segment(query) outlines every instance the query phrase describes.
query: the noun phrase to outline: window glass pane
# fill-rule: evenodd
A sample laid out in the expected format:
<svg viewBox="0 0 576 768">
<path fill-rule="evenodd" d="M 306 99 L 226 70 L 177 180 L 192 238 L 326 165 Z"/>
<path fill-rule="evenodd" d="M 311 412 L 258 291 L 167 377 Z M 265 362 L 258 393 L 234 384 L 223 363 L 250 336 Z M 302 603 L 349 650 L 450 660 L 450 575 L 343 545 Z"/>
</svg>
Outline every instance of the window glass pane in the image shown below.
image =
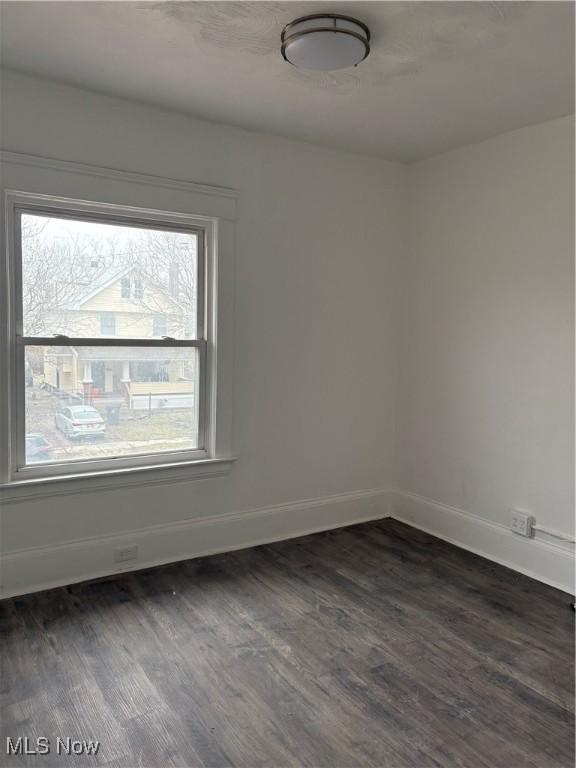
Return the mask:
<svg viewBox="0 0 576 768">
<path fill-rule="evenodd" d="M 165 315 L 156 315 L 153 319 L 153 335 L 155 336 L 162 337 L 167 335 L 167 329 L 168 325 L 167 323 L 167 319 Z"/>
<path fill-rule="evenodd" d="M 154 336 L 155 318 L 160 315 L 165 318 L 166 329 L 163 335 L 179 338 L 194 338 L 196 334 L 198 235 L 193 232 L 183 232 L 23 213 L 21 217 L 23 312 L 24 336 L 50 336 L 57 334 L 79 337 L 117 336 L 147 339 Z M 102 318 L 107 313 L 114 316 L 114 330 L 105 330 L 111 327 Z"/>
<path fill-rule="evenodd" d="M 115 316 L 111 313 L 102 313 L 100 317 L 100 331 L 101 335 L 110 336 L 114 336 L 116 333 L 116 320 Z"/>
<path fill-rule="evenodd" d="M 199 355 L 195 348 L 97 347 L 28 346 L 25 351 L 27 368 L 31 373 L 25 389 L 26 464 L 33 465 L 43 462 L 59 462 L 80 459 L 104 459 L 170 451 L 193 450 L 199 448 L 198 440 Z"/>
</svg>

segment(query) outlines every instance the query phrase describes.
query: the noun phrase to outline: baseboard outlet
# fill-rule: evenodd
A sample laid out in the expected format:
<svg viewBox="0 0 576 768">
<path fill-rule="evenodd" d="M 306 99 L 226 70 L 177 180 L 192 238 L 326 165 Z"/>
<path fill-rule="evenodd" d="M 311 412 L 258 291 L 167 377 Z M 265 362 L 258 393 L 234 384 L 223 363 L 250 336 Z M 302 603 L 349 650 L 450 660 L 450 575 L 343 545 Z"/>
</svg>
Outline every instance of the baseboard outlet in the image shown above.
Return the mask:
<svg viewBox="0 0 576 768">
<path fill-rule="evenodd" d="M 192 519 L 173 524 L 66 542 L 58 545 L 32 548 L 7 553 L 2 557 L 0 598 L 6 598 L 103 577 L 203 556 L 246 548 L 387 517 L 390 513 L 388 490 L 375 489 L 295 502 L 228 514 Z M 138 552 L 138 559 L 120 563 L 115 562 L 115 553 L 127 550 Z"/>
<path fill-rule="evenodd" d="M 561 590 L 574 594 L 575 563 L 574 547 L 554 543 L 537 538 L 526 538 L 516 535 L 506 526 L 484 519 L 465 511 L 412 493 L 397 490 L 390 492 L 390 513 L 393 518 L 439 538 Z"/>
</svg>

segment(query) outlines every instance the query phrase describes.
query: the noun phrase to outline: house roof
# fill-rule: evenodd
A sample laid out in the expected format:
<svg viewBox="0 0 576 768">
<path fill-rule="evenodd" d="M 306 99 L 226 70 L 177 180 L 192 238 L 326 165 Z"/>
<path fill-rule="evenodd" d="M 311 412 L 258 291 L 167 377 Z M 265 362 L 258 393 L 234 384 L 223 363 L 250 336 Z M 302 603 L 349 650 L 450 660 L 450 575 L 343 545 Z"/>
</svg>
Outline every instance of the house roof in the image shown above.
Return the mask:
<svg viewBox="0 0 576 768">
<path fill-rule="evenodd" d="M 68 302 L 62 305 L 62 309 L 67 310 L 80 310 L 84 304 L 104 290 L 112 285 L 119 280 L 133 272 L 133 267 L 127 266 L 122 268 L 114 267 L 105 268 L 93 277 L 89 277 L 89 283 L 74 301 Z M 183 311 L 184 309 L 180 302 L 166 291 L 155 285 L 155 290 L 160 291 L 177 307 Z"/>
<path fill-rule="evenodd" d="M 112 285 L 118 280 L 130 273 L 132 267 L 126 267 L 119 269 L 117 266 L 104 269 L 95 276 L 90 278 L 88 283 L 83 290 L 75 300 L 67 303 L 63 307 L 63 309 L 72 310 L 79 310 L 85 303 L 103 290 Z"/>
</svg>

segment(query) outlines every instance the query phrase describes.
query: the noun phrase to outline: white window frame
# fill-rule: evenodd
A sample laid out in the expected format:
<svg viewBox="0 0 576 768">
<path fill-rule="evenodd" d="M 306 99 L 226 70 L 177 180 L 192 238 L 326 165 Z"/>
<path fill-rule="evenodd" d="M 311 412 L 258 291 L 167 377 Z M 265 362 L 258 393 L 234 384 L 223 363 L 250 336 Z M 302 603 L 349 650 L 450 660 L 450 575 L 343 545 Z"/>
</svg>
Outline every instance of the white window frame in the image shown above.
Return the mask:
<svg viewBox="0 0 576 768">
<path fill-rule="evenodd" d="M 172 474 L 181 467 L 187 478 L 222 474 L 234 460 L 231 449 L 232 412 L 231 407 L 233 360 L 232 352 L 233 232 L 235 193 L 230 190 L 58 161 L 52 161 L 2 152 L 3 170 L 7 167 L 16 179 L 22 175 L 22 166 L 49 168 L 56 187 L 76 192 L 78 174 L 84 174 L 85 187 L 101 187 L 101 177 L 124 181 L 128 193 L 121 202 L 111 201 L 107 185 L 105 199 L 90 203 L 84 198 L 63 196 L 23 190 L 5 189 L 3 198 L 5 231 L 4 248 L 6 256 L 0 322 L 6 331 L 2 335 L 0 370 L 0 432 L 5 431 L 5 438 L 0 440 L 0 490 L 47 481 L 67 481 L 86 477 L 117 476 L 121 486 L 132 472 L 159 470 L 170 468 Z M 199 349 L 200 371 L 199 422 L 199 449 L 146 454 L 105 459 L 86 459 L 25 466 L 24 380 L 25 370 L 24 348 L 32 340 L 22 336 L 20 247 L 17 222 L 20 211 L 137 225 L 199 233 L 199 263 L 203 264 L 202 277 L 204 291 L 199 293 L 198 337 L 192 340 L 100 338 L 84 339 L 83 343 L 93 346 L 141 346 L 191 347 Z M 176 210 L 125 205 L 126 196 L 161 200 L 167 196 L 179 204 Z M 222 298 L 225 302 L 224 334 L 218 311 Z M 34 339 L 36 344 L 62 343 L 59 338 Z M 211 210 L 227 213 L 226 217 L 204 215 Z M 199 213 L 181 212 L 190 204 L 199 209 Z M 67 344 L 74 345 L 77 339 L 68 339 Z"/>
</svg>

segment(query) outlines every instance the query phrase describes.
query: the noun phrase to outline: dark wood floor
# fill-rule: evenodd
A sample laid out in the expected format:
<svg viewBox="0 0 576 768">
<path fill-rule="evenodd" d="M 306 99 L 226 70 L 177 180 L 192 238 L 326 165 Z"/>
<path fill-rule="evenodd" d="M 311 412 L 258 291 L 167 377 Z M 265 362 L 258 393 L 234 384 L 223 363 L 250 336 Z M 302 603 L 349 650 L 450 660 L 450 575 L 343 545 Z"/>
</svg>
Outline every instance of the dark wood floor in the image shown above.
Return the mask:
<svg viewBox="0 0 576 768">
<path fill-rule="evenodd" d="M 385 520 L 281 543 L 145 571 L 2 602 L 1 606 L 3 655 L 0 765 L 105 765 L 119 768 L 176 766 L 264 768 L 307 766 L 331 768 L 427 766 L 473 768 L 571 768 L 574 762 L 573 693 L 573 616 L 564 594 L 396 522 Z M 49 737 L 54 750 L 57 736 L 101 741 L 97 757 L 6 756 L 6 736 Z"/>
</svg>

